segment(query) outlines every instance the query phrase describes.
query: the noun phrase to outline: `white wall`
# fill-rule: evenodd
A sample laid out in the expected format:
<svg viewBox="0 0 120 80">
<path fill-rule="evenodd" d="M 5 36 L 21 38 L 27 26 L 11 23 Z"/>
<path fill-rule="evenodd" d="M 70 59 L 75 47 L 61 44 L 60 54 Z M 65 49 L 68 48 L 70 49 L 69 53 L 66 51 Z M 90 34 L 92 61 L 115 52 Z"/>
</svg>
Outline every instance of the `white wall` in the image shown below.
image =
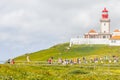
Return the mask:
<svg viewBox="0 0 120 80">
<path fill-rule="evenodd" d="M 110 40 L 110 44 L 108 45 L 113 46 L 120 46 L 120 40 Z"/>
<path fill-rule="evenodd" d="M 74 45 L 75 44 L 105 44 L 109 45 L 109 41 L 110 43 L 109 39 L 103 39 L 97 38 L 93 39 L 89 38 L 71 38 L 70 41 L 70 46 Z"/>
<path fill-rule="evenodd" d="M 101 22 L 101 31 L 103 34 L 105 30 L 106 33 L 110 33 L 109 32 L 110 28 L 109 30 L 110 26 L 110 23 L 108 22 Z"/>
<path fill-rule="evenodd" d="M 120 32 L 113 32 L 113 35 L 111 36 L 120 36 Z"/>
</svg>

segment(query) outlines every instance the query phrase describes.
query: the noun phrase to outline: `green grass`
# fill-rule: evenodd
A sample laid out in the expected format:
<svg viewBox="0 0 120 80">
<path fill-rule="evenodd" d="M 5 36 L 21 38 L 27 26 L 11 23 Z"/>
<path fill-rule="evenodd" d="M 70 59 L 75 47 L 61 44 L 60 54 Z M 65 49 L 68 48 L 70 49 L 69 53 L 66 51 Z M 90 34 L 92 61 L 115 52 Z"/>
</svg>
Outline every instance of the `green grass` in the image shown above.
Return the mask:
<svg viewBox="0 0 120 80">
<path fill-rule="evenodd" d="M 107 65 L 99 64 L 100 65 L 96 64 L 90 64 L 74 65 L 65 65 L 67 66 L 59 65 L 45 65 L 25 64 L 18 65 L 18 64 L 13 65 L 3 64 L 5 65 L 0 65 L 0 80 L 119 80 L 120 78 L 119 73 L 120 75 L 120 64 L 109 64 L 111 65 L 105 64 Z"/>
<path fill-rule="evenodd" d="M 55 58 L 53 59 L 64 58 L 62 59 L 68 58 L 66 59 L 73 58 L 78 58 L 78 57 L 80 58 L 84 56 L 85 57 L 92 58 L 90 57 L 94 58 L 92 57 L 98 57 L 111 56 L 116 55 L 114 56 L 119 56 L 120 54 L 120 46 L 116 46 L 100 45 L 75 45 L 73 46 L 69 49 L 66 48 L 70 46 L 69 45 L 68 43 L 63 43 L 65 44 L 59 44 L 52 47 L 48 49 L 43 50 L 36 52 L 34 52 L 30 54 L 27 55 L 29 55 L 31 60 L 34 61 L 46 61 L 48 58 L 53 57 Z M 26 55 L 21 55 L 23 56 L 20 56 L 14 59 L 17 61 L 26 61 Z"/>
</svg>

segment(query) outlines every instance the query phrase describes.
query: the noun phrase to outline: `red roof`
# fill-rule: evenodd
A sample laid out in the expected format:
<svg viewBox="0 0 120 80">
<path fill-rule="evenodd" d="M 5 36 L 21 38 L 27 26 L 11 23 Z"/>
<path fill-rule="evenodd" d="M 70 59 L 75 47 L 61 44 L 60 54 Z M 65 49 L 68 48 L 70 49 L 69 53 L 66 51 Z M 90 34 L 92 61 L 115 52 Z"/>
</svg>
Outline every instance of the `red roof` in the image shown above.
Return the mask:
<svg viewBox="0 0 120 80">
<path fill-rule="evenodd" d="M 96 33 L 96 31 L 92 29 L 88 32 L 91 33 Z"/>
<path fill-rule="evenodd" d="M 108 12 L 108 11 L 105 7 L 104 10 L 101 12 Z"/>
<path fill-rule="evenodd" d="M 113 36 L 109 39 L 114 40 L 120 40 L 120 36 Z"/>
<path fill-rule="evenodd" d="M 114 30 L 114 32 L 120 32 L 119 29 L 115 29 L 117 30 Z"/>
</svg>

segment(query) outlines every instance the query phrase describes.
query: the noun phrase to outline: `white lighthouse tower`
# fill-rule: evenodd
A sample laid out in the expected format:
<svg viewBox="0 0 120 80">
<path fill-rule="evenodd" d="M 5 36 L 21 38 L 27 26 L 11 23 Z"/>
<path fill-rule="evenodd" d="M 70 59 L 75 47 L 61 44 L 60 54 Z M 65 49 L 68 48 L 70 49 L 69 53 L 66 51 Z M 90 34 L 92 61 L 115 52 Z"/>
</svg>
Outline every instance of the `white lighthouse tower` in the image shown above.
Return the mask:
<svg viewBox="0 0 120 80">
<path fill-rule="evenodd" d="M 110 30 L 110 21 L 108 13 L 108 11 L 105 7 L 103 11 L 102 9 L 102 17 L 100 21 L 100 29 L 101 27 L 100 32 L 100 38 L 110 38 L 111 37 Z"/>
</svg>

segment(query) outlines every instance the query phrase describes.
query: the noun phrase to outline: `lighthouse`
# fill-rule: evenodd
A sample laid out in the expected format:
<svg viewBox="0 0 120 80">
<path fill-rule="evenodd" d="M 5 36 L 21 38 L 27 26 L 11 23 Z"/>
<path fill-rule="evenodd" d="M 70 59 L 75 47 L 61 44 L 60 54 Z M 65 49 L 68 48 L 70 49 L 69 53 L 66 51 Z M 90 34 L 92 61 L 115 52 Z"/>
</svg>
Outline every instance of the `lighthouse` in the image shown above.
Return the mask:
<svg viewBox="0 0 120 80">
<path fill-rule="evenodd" d="M 102 14 L 99 16 L 101 16 L 100 21 L 100 29 L 98 33 L 96 30 L 92 29 L 88 32 L 84 34 L 84 36 L 80 38 L 71 38 L 70 43 L 70 48 L 72 45 L 81 44 L 79 45 L 84 44 L 103 44 L 113 46 L 120 46 L 120 29 L 113 30 L 115 31 L 112 33 L 110 31 L 110 19 L 108 13 L 108 11 L 105 7 L 102 11 Z"/>
<path fill-rule="evenodd" d="M 108 11 L 105 7 L 102 11 L 102 13 L 100 21 L 100 38 L 110 38 L 111 37 L 110 30 L 110 21 L 108 13 Z"/>
</svg>

